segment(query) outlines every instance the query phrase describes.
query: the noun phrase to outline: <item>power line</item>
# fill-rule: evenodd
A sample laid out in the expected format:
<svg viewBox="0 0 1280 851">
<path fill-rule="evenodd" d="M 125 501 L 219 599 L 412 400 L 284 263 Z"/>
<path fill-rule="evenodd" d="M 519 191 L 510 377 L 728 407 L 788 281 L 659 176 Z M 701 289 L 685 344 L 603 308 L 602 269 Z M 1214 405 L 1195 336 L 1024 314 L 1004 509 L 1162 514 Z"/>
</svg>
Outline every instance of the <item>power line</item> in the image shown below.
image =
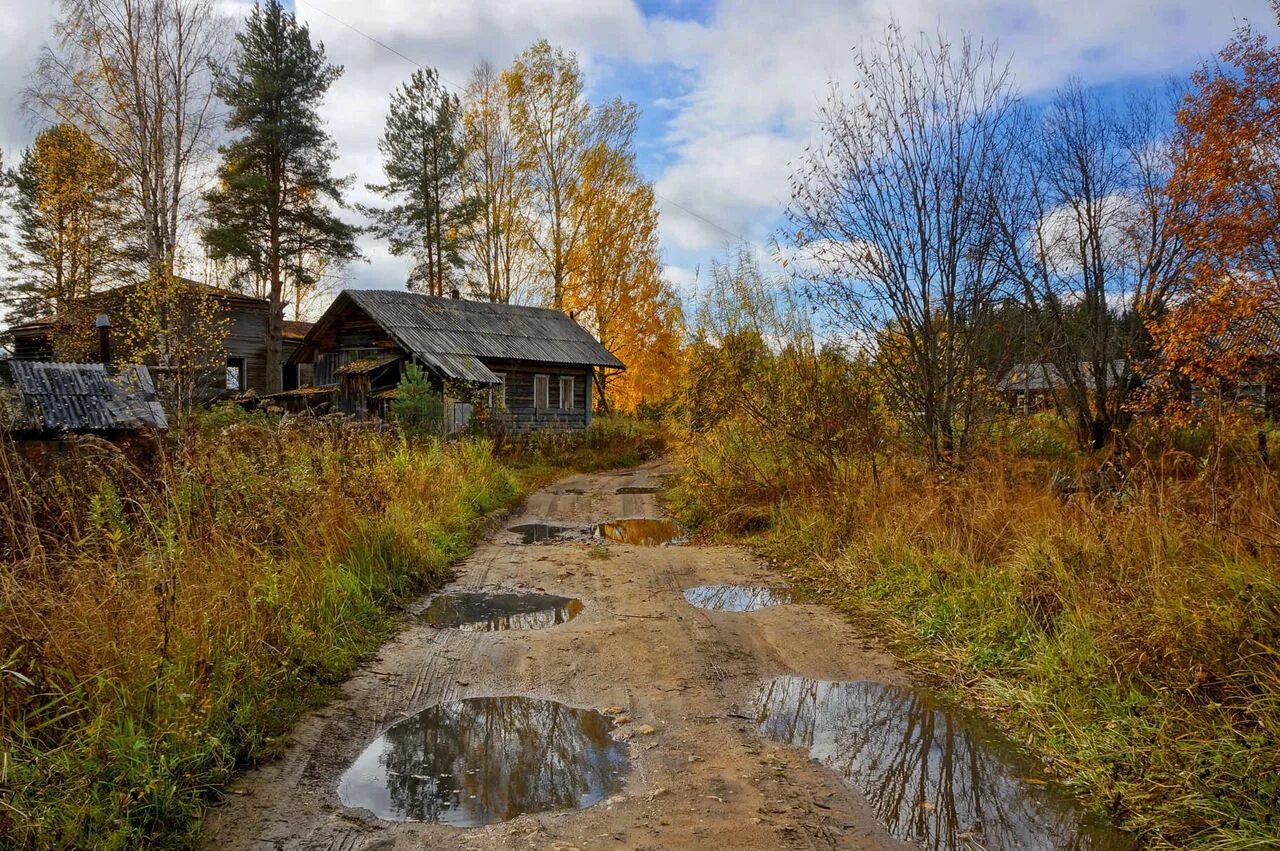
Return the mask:
<svg viewBox="0 0 1280 851">
<path fill-rule="evenodd" d="M 344 27 L 420 69 L 426 70 L 427 66 L 380 40 L 307 0 L 295 0 L 295 4 L 302 5 L 311 8 Z M 654 195 L 661 201 L 675 207 L 739 242 L 746 243 L 750 242 L 745 237 L 678 202 L 655 191 Z M 444 77 L 435 69 L 431 69 L 439 79 L 460 91 L 466 87 Z"/>
</svg>

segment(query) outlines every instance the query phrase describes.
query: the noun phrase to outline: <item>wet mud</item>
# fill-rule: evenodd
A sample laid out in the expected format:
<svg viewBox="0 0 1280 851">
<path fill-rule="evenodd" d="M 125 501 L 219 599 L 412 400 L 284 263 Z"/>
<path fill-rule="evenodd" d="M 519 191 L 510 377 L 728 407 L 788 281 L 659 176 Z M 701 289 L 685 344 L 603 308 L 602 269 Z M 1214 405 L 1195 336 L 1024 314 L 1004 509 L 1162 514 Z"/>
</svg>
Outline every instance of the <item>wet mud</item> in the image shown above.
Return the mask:
<svg viewBox="0 0 1280 851">
<path fill-rule="evenodd" d="M 757 728 L 769 738 L 805 749 L 810 757 L 831 768 L 868 800 L 891 835 L 930 850 L 959 848 L 1126 849 L 1133 847 L 1131 839 L 1097 819 L 1084 815 L 1066 792 L 1041 776 L 1032 762 L 974 718 L 942 706 L 925 691 L 871 682 L 832 682 L 785 675 L 765 683 L 755 699 Z"/>
<path fill-rule="evenodd" d="M 476 827 L 510 820 L 522 814 L 588 808 L 624 787 L 630 764 L 627 744 L 611 737 L 612 720 L 597 711 L 578 709 L 557 702 L 517 696 L 468 698 L 431 707 L 395 724 L 365 748 L 339 781 L 338 794 L 345 807 L 366 810 L 382 820 L 442 823 L 460 827 Z"/>
<path fill-rule="evenodd" d="M 435 596 L 419 616 L 420 620 L 435 627 L 487 632 L 511 630 L 542 629 L 566 623 L 578 615 L 583 608 L 581 601 L 574 598 L 542 593 L 449 592 Z"/>
</svg>

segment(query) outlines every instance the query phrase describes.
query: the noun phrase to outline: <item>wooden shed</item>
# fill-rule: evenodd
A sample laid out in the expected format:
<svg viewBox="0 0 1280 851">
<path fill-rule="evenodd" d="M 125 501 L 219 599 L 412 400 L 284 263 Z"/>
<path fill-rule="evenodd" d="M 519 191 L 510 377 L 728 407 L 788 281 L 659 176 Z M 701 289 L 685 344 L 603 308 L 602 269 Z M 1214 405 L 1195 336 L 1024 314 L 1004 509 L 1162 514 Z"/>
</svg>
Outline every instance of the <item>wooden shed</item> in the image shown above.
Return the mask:
<svg viewBox="0 0 1280 851">
<path fill-rule="evenodd" d="M 477 398 L 488 416 L 499 417 L 513 432 L 549 428 L 582 429 L 590 424 L 598 370 L 626 368 L 569 315 L 554 309 L 436 297 L 400 291 L 372 290 L 344 290 L 301 342 L 289 363 L 312 366 L 315 386 L 335 386 L 338 409 L 359 415 L 376 414 L 385 406 L 407 363 L 417 363 L 433 380 L 445 404 L 446 431 L 464 425 Z"/>
</svg>

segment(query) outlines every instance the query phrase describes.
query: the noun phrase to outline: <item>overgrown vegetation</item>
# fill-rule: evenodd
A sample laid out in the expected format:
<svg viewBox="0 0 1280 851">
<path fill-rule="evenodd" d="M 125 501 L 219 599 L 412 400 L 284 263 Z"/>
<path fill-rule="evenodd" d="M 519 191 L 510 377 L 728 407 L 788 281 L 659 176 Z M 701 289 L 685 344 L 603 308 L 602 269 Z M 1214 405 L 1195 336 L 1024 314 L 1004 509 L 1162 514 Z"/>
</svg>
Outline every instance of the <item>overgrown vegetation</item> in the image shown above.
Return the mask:
<svg viewBox="0 0 1280 851">
<path fill-rule="evenodd" d="M 1084 798 L 1154 846 L 1263 847 L 1280 841 L 1280 560 L 1280 458 L 1259 454 L 1258 420 L 1244 412 L 1207 409 L 1191 424 L 1143 418 L 1102 454 L 1080 448 L 1078 428 L 1052 413 L 1025 418 L 1000 415 L 998 398 L 985 400 L 988 425 L 970 454 L 940 466 L 912 428 L 893 417 L 876 363 L 815 342 L 741 260 L 738 269 L 716 269 L 691 356 L 679 479 L 670 496 L 676 511 L 705 535 L 748 541 L 787 567 L 795 582 L 895 639 L 897 650 L 932 671 L 1045 755 Z M 1271 427 L 1268 448 L 1280 437 Z"/>
<path fill-rule="evenodd" d="M 158 847 L 191 845 L 196 837 L 196 816 L 238 767 L 272 753 L 277 738 L 307 704 L 321 699 L 396 623 L 392 613 L 404 600 L 442 583 L 474 542 L 482 516 L 508 505 L 530 486 L 569 468 L 636 462 L 660 447 L 653 430 L 628 421 L 601 420 L 584 437 L 536 435 L 498 450 L 486 439 L 410 441 L 378 425 L 248 415 L 227 407 L 186 422 L 154 469 L 140 469 L 103 441 L 81 438 L 50 468 L 33 470 L 6 445 L 0 452 L 0 679 L 0 755 L 0 845 L 7 847 Z"/>
</svg>

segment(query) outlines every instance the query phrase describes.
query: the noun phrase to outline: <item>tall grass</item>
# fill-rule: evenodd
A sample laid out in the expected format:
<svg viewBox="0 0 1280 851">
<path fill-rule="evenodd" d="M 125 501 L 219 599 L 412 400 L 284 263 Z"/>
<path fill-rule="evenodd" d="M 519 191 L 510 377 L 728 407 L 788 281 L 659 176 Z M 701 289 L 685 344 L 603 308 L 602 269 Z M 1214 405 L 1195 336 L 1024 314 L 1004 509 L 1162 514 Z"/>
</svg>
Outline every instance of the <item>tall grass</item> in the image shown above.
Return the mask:
<svg viewBox="0 0 1280 851">
<path fill-rule="evenodd" d="M 789 567 L 796 581 L 899 639 L 899 648 L 1034 744 L 1083 795 L 1154 846 L 1222 848 L 1275 847 L 1280 838 L 1280 475 L 1258 460 L 1251 433 L 1200 440 L 1184 432 L 1134 431 L 1128 449 L 1104 460 L 1076 455 L 1061 424 L 1044 418 L 1013 422 L 967 465 L 937 473 L 901 451 L 881 459 L 878 487 L 864 465 L 844 464 L 828 481 L 817 483 L 775 458 L 778 442 L 733 422 L 689 438 L 681 451 L 683 474 L 673 497 L 680 511 L 712 533 L 747 538 Z"/>
<path fill-rule="evenodd" d="M 610 423 L 585 438 L 564 438 L 564 457 L 547 461 L 525 446 L 519 467 L 501 458 L 487 440 L 411 443 L 375 426 L 250 416 L 221 410 L 187 424 L 152 468 L 139 468 L 102 440 L 80 439 L 53 466 L 37 472 L 7 446 L 0 453 L 0 783 L 0 846 L 132 848 L 193 845 L 199 811 L 240 766 L 272 753 L 278 737 L 306 705 L 318 700 L 388 633 L 394 622 L 387 613 L 406 598 L 440 584 L 473 543 L 481 516 L 511 503 L 524 488 L 575 461 L 634 453 L 641 439 L 622 440 Z"/>
</svg>

